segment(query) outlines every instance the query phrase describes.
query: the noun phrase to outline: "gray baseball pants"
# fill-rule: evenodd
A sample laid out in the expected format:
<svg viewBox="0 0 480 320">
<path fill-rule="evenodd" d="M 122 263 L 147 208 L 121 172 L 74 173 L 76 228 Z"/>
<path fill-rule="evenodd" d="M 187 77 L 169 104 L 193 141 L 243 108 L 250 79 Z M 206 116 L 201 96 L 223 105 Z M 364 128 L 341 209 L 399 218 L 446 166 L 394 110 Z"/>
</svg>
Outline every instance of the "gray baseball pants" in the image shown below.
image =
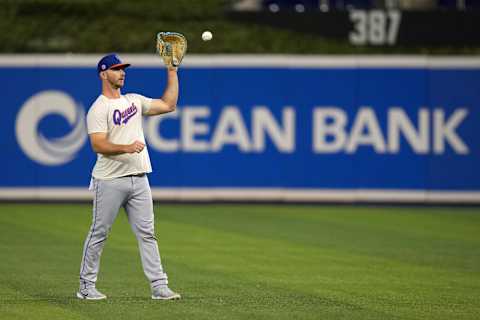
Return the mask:
<svg viewBox="0 0 480 320">
<path fill-rule="evenodd" d="M 93 217 L 91 226 L 85 242 L 80 270 L 80 287 L 95 286 L 99 269 L 102 251 L 112 225 L 121 207 L 124 207 L 131 227 L 137 239 L 144 272 L 152 287 L 169 283 L 162 266 L 156 238 L 154 232 L 154 219 L 152 195 L 148 179 L 146 175 L 140 176 L 130 176 L 117 178 L 110 180 L 103 180 L 93 179 L 94 198 L 93 203 Z"/>
</svg>

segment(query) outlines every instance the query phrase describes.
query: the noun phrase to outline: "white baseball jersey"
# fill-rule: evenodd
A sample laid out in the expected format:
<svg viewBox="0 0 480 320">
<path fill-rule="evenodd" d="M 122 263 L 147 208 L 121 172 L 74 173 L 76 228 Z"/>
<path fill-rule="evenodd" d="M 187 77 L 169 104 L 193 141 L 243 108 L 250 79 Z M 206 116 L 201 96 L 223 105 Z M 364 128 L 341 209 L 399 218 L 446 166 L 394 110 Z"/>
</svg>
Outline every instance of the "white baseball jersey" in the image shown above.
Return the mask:
<svg viewBox="0 0 480 320">
<path fill-rule="evenodd" d="M 107 133 L 107 138 L 109 142 L 116 144 L 130 144 L 137 140 L 145 143 L 145 139 L 142 124 L 142 114 L 146 113 L 150 108 L 152 99 L 138 94 L 126 94 L 117 99 L 110 99 L 103 95 L 99 96 L 89 109 L 87 116 L 87 128 L 88 134 L 100 132 Z M 108 155 L 97 154 L 97 160 L 92 172 L 92 176 L 97 179 L 107 180 L 133 174 L 150 173 L 152 170 L 147 146 L 139 153 L 128 153 L 117 155 Z"/>
</svg>

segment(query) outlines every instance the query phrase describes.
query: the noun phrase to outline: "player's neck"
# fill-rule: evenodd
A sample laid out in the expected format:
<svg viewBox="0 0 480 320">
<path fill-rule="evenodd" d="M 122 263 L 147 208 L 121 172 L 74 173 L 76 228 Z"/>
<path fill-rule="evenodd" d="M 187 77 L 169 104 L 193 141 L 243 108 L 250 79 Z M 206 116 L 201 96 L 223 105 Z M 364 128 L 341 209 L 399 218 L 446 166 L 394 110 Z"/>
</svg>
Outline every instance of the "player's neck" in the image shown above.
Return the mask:
<svg viewBox="0 0 480 320">
<path fill-rule="evenodd" d="M 103 95 L 110 99 L 117 99 L 121 97 L 121 93 L 120 88 L 114 88 L 104 83 L 102 86 L 102 95 Z"/>
</svg>

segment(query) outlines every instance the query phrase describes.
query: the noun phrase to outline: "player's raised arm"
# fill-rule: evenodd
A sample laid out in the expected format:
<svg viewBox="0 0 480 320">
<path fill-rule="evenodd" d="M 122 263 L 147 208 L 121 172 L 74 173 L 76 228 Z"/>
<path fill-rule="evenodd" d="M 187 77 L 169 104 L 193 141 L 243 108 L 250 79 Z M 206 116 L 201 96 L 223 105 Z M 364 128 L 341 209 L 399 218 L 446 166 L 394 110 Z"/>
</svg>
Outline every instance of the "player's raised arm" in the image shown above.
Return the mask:
<svg viewBox="0 0 480 320">
<path fill-rule="evenodd" d="M 153 99 L 150 106 L 149 110 L 144 114 L 149 116 L 161 114 L 171 112 L 175 110 L 178 99 L 179 89 L 179 84 L 177 72 L 177 68 L 167 68 L 167 84 L 163 96 L 159 99 Z"/>
<path fill-rule="evenodd" d="M 175 32 L 160 32 L 157 34 L 156 43 L 157 51 L 167 68 L 167 85 L 161 99 L 156 99 L 152 100 L 150 108 L 144 115 L 155 115 L 175 111 L 179 92 L 179 84 L 178 80 L 177 69 L 181 64 L 187 50 L 187 40 L 182 34 Z"/>
<path fill-rule="evenodd" d="M 93 133 L 89 135 L 91 144 L 94 151 L 101 154 L 106 155 L 115 155 L 127 153 L 137 153 L 141 152 L 144 148 L 145 144 L 139 141 L 136 141 L 131 144 L 123 145 L 125 144 L 115 144 L 110 142 L 107 137 L 107 133 L 100 132 L 102 133 Z"/>
</svg>

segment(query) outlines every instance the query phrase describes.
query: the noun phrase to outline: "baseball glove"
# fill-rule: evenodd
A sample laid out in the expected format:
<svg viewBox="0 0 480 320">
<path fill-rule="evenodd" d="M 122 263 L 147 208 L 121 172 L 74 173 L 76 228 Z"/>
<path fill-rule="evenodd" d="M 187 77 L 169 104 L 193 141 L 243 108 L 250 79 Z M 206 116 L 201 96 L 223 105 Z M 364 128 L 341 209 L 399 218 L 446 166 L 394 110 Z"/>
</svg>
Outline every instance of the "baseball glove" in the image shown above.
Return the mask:
<svg viewBox="0 0 480 320">
<path fill-rule="evenodd" d="M 159 54 L 162 58 L 164 62 L 167 67 L 172 67 L 176 68 L 180 65 L 185 54 L 187 49 L 187 40 L 182 34 L 174 32 L 159 32 L 157 35 L 157 50 Z"/>
</svg>

